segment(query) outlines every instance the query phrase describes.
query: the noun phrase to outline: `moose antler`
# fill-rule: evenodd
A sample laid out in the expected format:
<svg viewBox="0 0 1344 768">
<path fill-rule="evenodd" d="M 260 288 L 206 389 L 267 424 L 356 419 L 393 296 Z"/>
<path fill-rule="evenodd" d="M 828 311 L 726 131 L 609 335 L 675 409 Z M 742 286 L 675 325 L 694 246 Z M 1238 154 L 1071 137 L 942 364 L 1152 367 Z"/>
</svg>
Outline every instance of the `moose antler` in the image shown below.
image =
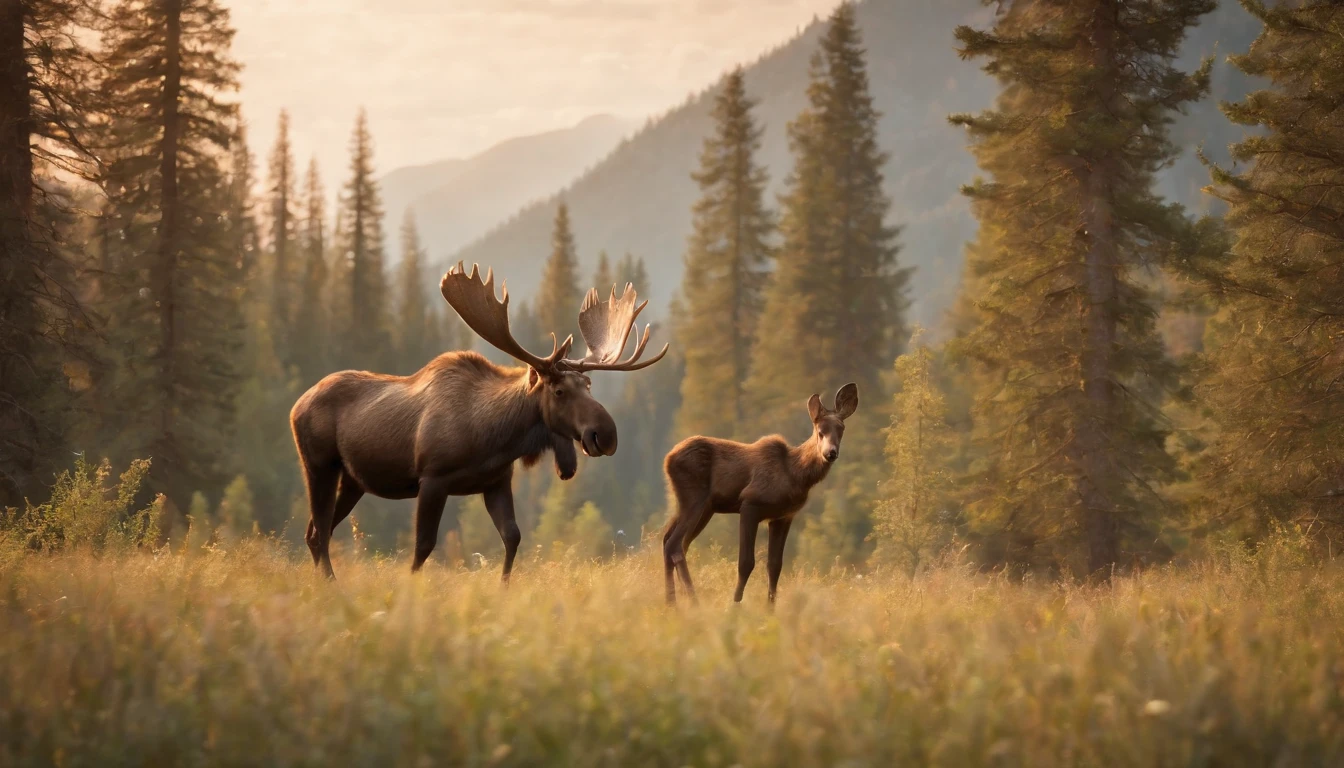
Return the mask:
<svg viewBox="0 0 1344 768">
<path fill-rule="evenodd" d="M 655 356 L 643 362 L 638 362 L 649 340 L 650 326 L 646 325 L 644 332 L 632 355 L 626 359 L 618 362 L 637 318 L 648 302 L 636 303 L 637 295 L 632 285 L 627 283 L 623 294 L 618 300 L 614 285 L 607 303 L 601 302 L 596 289 L 590 289 L 582 305 L 578 319 L 580 331 L 589 350 L 583 359 L 562 359 L 560 365 L 577 372 L 598 370 L 621 371 L 635 371 L 649 366 L 661 360 L 668 350 L 668 344 Z"/>
<path fill-rule="evenodd" d="M 465 271 L 464 264 L 460 262 L 446 273 L 441 281 L 441 294 L 470 328 L 491 345 L 539 371 L 552 371 L 568 352 L 573 342 L 572 335 L 558 345 L 552 333 L 553 351 L 548 357 L 540 357 L 529 352 L 512 336 L 509 325 L 508 312 L 509 297 L 506 282 L 502 287 L 502 299 L 496 299 L 492 269 L 488 270 L 484 283 L 479 279 L 478 265 L 474 264 L 469 276 Z"/>
</svg>

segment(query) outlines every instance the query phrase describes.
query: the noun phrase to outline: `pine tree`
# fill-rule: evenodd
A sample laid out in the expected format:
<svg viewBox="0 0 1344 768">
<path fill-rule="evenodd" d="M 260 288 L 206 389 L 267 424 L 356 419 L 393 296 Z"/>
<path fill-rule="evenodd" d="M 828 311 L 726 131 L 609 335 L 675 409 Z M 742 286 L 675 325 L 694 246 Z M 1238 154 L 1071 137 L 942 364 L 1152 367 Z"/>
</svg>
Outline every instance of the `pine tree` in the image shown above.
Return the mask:
<svg viewBox="0 0 1344 768">
<path fill-rule="evenodd" d="M 886 432 L 887 478 L 882 488 L 883 498 L 875 510 L 873 538 L 876 543 L 875 557 L 878 561 L 894 563 L 913 576 L 949 539 L 951 528 L 948 512 L 953 479 L 950 464 L 953 436 L 947 421 L 947 407 L 939 385 L 934 351 L 922 342 L 922 329 L 916 328 L 906 353 L 896 360 L 895 371 L 901 389 L 894 396 L 890 426 Z"/>
<path fill-rule="evenodd" d="M 294 346 L 293 341 L 294 300 L 298 283 L 296 217 L 293 210 L 295 202 L 295 166 L 289 138 L 289 115 L 282 109 L 279 118 L 276 142 L 270 158 L 268 200 L 270 251 L 269 289 L 271 298 L 268 319 L 280 359 L 287 362 L 292 359 Z"/>
<path fill-rule="evenodd" d="M 871 489 L 880 470 L 879 428 L 883 401 L 883 373 L 907 337 L 904 327 L 908 270 L 898 266 L 897 229 L 885 223 L 890 204 L 882 189 L 885 155 L 876 144 L 878 112 L 874 109 L 854 7 L 847 3 L 836 8 L 811 67 L 807 107 L 789 127 L 789 142 L 795 162 L 781 200 L 781 243 L 758 323 L 747 385 L 750 433 L 781 432 L 794 439 L 805 438 L 807 422 L 803 404 L 812 392 L 830 395 L 846 382 L 855 382 L 867 404 L 854 417 L 846 444 L 846 460 L 827 484 L 841 487 L 827 496 L 827 545 L 807 545 L 823 528 L 810 524 L 801 531 L 800 552 L 834 552 L 848 563 L 859 557 L 870 526 Z"/>
<path fill-rule="evenodd" d="M 1242 3 L 1265 27 L 1248 52 L 1231 58 L 1240 71 L 1268 82 L 1267 88 L 1223 109 L 1234 122 L 1261 130 L 1233 147 L 1232 159 L 1244 164 L 1240 172 L 1214 167 L 1212 193 L 1231 206 L 1226 218 L 1235 236 L 1230 248 L 1208 248 L 1214 257 L 1191 262 L 1191 269 L 1221 302 L 1206 334 L 1202 378 L 1195 389 L 1212 426 L 1211 444 L 1195 462 L 1196 475 L 1206 491 L 1202 502 L 1209 522 L 1248 521 L 1242 534 L 1263 534 L 1273 521 L 1313 521 L 1323 534 L 1336 537 L 1344 520 L 1344 435 L 1339 428 L 1344 411 L 1344 360 L 1338 350 L 1344 326 L 1344 152 L 1344 121 L 1339 110 L 1344 86 L 1344 5 L 1317 0 L 1303 3 Z"/>
<path fill-rule="evenodd" d="M 1008 5 L 989 31 L 958 27 L 962 57 L 986 59 L 985 69 L 1004 86 L 997 106 L 983 113 L 950 118 L 969 130 L 975 156 L 989 177 L 964 189 L 981 224 L 982 242 L 973 251 L 975 325 L 956 345 L 973 364 L 977 388 L 973 442 L 982 458 L 976 472 L 981 484 L 966 510 L 985 559 L 1097 574 L 1152 549 L 1158 486 L 1173 470 L 1157 410 L 1174 374 L 1155 328 L 1157 308 L 1142 279 L 1175 246 L 1188 244 L 1190 227 L 1180 208 L 1166 204 L 1152 192 L 1154 174 L 1175 155 L 1166 132 L 1174 111 L 1207 91 L 1209 63 L 1189 76 L 1172 65 L 1187 29 L 1215 6 L 1213 0 L 1096 0 L 1084 3 L 1019 0 Z"/>
<path fill-rule="evenodd" d="M 334 320 L 342 330 L 344 339 L 340 353 L 342 367 L 376 369 L 387 364 L 388 318 L 387 284 L 384 262 L 380 192 L 374 176 L 372 139 L 368 129 L 366 113 L 360 110 L 351 144 L 351 177 L 346 185 L 341 203 L 344 230 L 338 234 L 342 258 L 338 274 L 345 286 L 338 293 L 340 316 Z"/>
<path fill-rule="evenodd" d="M 234 539 L 245 538 L 253 533 L 255 522 L 255 501 L 245 476 L 238 475 L 225 488 L 217 516 L 219 527 Z"/>
<path fill-rule="evenodd" d="M 230 247 L 234 260 L 234 270 L 240 277 L 240 283 L 249 284 L 258 278 L 260 246 L 260 238 L 254 209 L 253 188 L 254 178 L 253 158 L 247 140 L 246 125 L 240 120 L 236 126 L 229 150 L 229 166 L 228 217 L 230 237 Z"/>
<path fill-rule="evenodd" d="M 583 560 L 594 558 L 611 557 L 613 548 L 613 530 L 610 524 L 605 520 L 601 511 L 593 502 L 589 501 L 583 504 L 570 522 L 566 537 L 570 555 Z"/>
<path fill-rule="evenodd" d="M 301 389 L 291 371 L 280 358 L 271 317 L 273 295 L 265 289 L 272 271 L 268 261 L 261 258 L 260 231 L 253 213 L 255 206 L 252 184 L 251 155 L 246 145 L 244 128 L 238 127 L 230 147 L 231 164 L 229 190 L 230 251 L 235 257 L 232 282 L 242 289 L 241 310 L 246 320 L 237 366 L 241 379 L 231 405 L 236 427 L 229 445 L 227 465 L 220 472 L 245 477 L 257 509 L 256 522 L 267 531 L 281 529 L 287 522 L 283 514 L 298 485 L 292 439 L 286 417 Z"/>
<path fill-rule="evenodd" d="M 71 323 L 86 319 L 73 280 L 74 254 L 64 252 L 61 221 L 72 206 L 70 190 L 54 174 L 86 176 L 89 172 L 85 115 L 93 95 L 84 85 L 94 66 L 85 28 L 91 6 L 81 0 L 10 0 L 0 7 L 0 436 L 0 508 L 19 505 L 26 493 L 44 491 L 41 479 L 55 470 L 70 402 L 62 394 L 61 361 L 70 359 Z"/>
<path fill-rule="evenodd" d="M 575 487 L 573 483 L 562 482 L 557 480 L 550 483 L 542 504 L 542 510 L 537 527 L 532 536 L 541 552 L 552 558 L 560 558 L 569 542 L 568 537 L 572 530 L 572 523 L 577 511 Z"/>
<path fill-rule="evenodd" d="M 402 373 L 409 374 L 422 367 L 439 352 L 438 327 L 440 323 L 427 305 L 423 265 L 424 257 L 413 210 L 408 208 L 401 227 L 401 242 L 402 254 L 399 269 L 399 290 L 396 328 L 398 365 Z"/>
<path fill-rule="evenodd" d="M 604 299 L 608 295 L 605 293 L 615 285 L 615 279 L 607 252 L 603 249 L 599 254 L 598 262 L 594 274 L 592 285 Z M 615 290 L 620 291 L 621 287 L 617 286 Z"/>
<path fill-rule="evenodd" d="M 637 291 L 645 292 L 649 291 L 649 277 L 643 257 L 637 258 L 627 251 L 616 267 L 616 283 L 619 292 L 628 284 L 633 285 Z"/>
<path fill-rule="evenodd" d="M 331 371 L 329 346 L 331 342 L 329 294 L 330 288 L 326 232 L 325 192 L 320 177 L 316 159 L 312 157 L 304 182 L 304 216 L 300 232 L 299 249 L 302 260 L 301 286 L 298 292 L 298 308 L 294 324 L 294 354 L 303 382 L 312 384 Z"/>
<path fill-rule="evenodd" d="M 836 390 L 840 384 L 854 380 L 865 395 L 880 393 L 880 376 L 907 335 L 903 329 L 908 271 L 897 267 L 896 229 L 884 222 L 890 205 L 881 188 L 886 155 L 876 145 L 877 119 L 865 69 L 863 51 L 851 4 L 843 4 L 833 14 L 819 52 L 813 59 L 807 109 L 789 126 L 789 142 L 796 161 L 782 198 L 781 231 L 783 239 L 760 321 L 748 390 L 758 428 L 768 431 L 798 420 L 796 415 L 809 393 Z"/>
<path fill-rule="evenodd" d="M 557 341 L 562 341 L 568 335 L 573 334 L 581 347 L 582 342 L 577 335 L 577 317 L 584 294 L 578 283 L 578 258 L 567 206 L 562 201 L 557 209 L 552 238 L 552 249 L 543 269 L 542 282 L 534 305 L 538 326 L 543 337 L 555 332 Z M 544 353 L 550 350 L 538 348 L 539 352 Z"/>
<path fill-rule="evenodd" d="M 123 289 L 108 308 L 121 367 L 115 419 L 124 456 L 150 456 L 154 460 L 150 484 L 183 508 L 195 489 L 215 487 L 225 478 L 222 452 L 230 433 L 241 322 L 240 295 L 228 219 L 230 183 L 220 161 L 233 135 L 234 106 L 221 96 L 236 87 L 237 67 L 228 55 L 232 36 L 227 13 L 213 0 L 169 0 L 151 5 L 128 0 L 112 8 L 104 40 L 108 75 L 99 84 L 107 109 L 104 153 L 108 159 L 102 185 L 121 234 L 119 269 Z"/>
<path fill-rule="evenodd" d="M 681 290 L 687 311 L 677 324 L 675 338 L 685 357 L 686 372 L 682 382 L 682 407 L 678 416 L 677 431 L 684 434 L 706 434 L 745 440 L 749 435 L 744 391 L 769 258 L 773 221 L 763 202 L 767 178 L 765 169 L 753 160 L 763 133 L 750 116 L 753 102 L 746 94 L 743 70 L 737 68 L 723 79 L 713 110 L 715 132 L 705 140 L 698 172 L 692 174 L 702 191 L 693 211 L 694 232 L 691 236 Z"/>
</svg>

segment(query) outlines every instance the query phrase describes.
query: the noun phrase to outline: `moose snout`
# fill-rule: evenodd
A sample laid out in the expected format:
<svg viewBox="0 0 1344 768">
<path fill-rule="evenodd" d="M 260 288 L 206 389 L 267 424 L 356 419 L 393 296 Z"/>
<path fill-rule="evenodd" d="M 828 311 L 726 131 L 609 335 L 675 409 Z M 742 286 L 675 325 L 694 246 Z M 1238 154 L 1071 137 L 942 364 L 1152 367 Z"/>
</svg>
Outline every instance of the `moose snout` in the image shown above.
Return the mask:
<svg viewBox="0 0 1344 768">
<path fill-rule="evenodd" d="M 617 448 L 618 441 L 616 425 L 609 415 L 604 414 L 605 418 L 600 418 L 597 423 L 583 430 L 581 437 L 581 442 L 585 453 L 591 457 L 615 455 Z"/>
<path fill-rule="evenodd" d="M 838 459 L 839 453 L 838 448 L 832 447 L 824 451 L 823 456 L 828 463 L 832 463 Z"/>
</svg>

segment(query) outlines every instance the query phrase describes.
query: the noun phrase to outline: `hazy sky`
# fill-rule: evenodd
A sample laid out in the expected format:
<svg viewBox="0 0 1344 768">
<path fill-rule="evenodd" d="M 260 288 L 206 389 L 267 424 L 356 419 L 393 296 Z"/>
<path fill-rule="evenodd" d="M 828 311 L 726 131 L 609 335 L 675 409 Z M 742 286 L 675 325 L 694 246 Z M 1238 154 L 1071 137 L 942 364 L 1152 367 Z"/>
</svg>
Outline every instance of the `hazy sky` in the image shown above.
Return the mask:
<svg viewBox="0 0 1344 768">
<path fill-rule="evenodd" d="M 637 120 L 665 110 L 709 84 L 734 63 L 744 63 L 793 36 L 816 15 L 825 17 L 837 0 L 226 0 L 237 32 L 233 51 L 243 65 L 241 100 L 259 173 L 272 143 L 279 109 L 287 107 L 300 168 L 316 153 L 329 194 L 344 178 L 346 153 L 354 117 L 359 106 L 368 108 L 380 174 L 399 166 L 468 155 L 505 138 L 564 127 L 603 111 Z"/>
</svg>

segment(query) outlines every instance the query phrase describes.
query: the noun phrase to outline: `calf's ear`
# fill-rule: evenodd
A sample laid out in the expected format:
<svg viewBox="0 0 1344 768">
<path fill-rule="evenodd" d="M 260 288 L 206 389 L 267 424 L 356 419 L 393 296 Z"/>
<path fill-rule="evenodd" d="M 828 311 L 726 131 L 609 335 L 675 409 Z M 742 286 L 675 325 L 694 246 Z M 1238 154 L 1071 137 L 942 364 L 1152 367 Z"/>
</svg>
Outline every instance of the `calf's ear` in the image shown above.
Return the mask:
<svg viewBox="0 0 1344 768">
<path fill-rule="evenodd" d="M 835 400 L 835 411 L 842 421 L 846 419 L 856 411 L 859 403 L 857 385 L 851 382 L 845 385 L 837 392 Z"/>
<path fill-rule="evenodd" d="M 809 414 L 813 423 L 817 422 L 823 414 L 825 409 L 822 405 L 818 394 L 812 394 L 807 403 Z"/>
</svg>

